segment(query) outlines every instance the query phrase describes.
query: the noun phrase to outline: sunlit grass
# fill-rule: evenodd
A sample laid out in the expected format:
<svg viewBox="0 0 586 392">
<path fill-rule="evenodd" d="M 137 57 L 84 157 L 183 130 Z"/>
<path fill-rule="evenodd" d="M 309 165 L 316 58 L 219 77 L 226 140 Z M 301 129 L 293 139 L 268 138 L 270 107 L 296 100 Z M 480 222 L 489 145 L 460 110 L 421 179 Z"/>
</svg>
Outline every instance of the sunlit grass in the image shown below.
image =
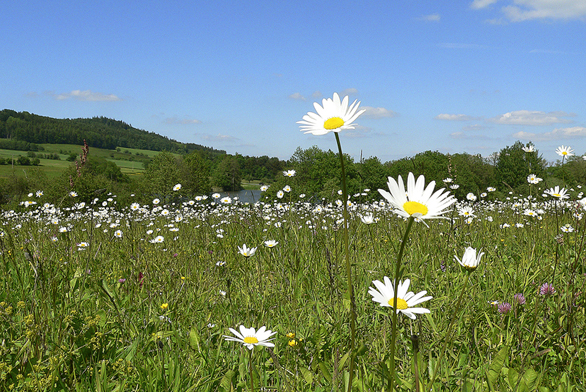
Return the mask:
<svg viewBox="0 0 586 392">
<path fill-rule="evenodd" d="M 59 210 L 34 197 L 37 204 L 2 213 L 0 304 L 0 385 L 2 390 L 135 390 L 222 391 L 251 389 L 250 370 L 256 390 L 301 391 L 344 390 L 348 372 L 350 344 L 347 311 L 342 209 L 336 205 L 265 201 L 256 205 L 212 204 L 211 199 L 137 208 L 113 208 L 116 195 L 104 195 L 93 205 Z M 552 202 L 540 201 L 532 206 L 520 196 L 507 202 L 468 202 L 476 216 L 469 225 L 455 210 L 445 215 L 455 218 L 414 225 L 404 249 L 402 276 L 410 278 L 412 292 L 426 291 L 434 298 L 424 303 L 431 313 L 419 315 L 415 321 L 399 316 L 396 355 L 396 390 L 415 390 L 415 380 L 427 387 L 435 370 L 434 390 L 526 390 L 555 391 L 581 388 L 586 363 L 584 298 L 583 221 L 573 214 L 584 210 L 571 201 L 559 206 L 556 215 Z M 356 297 L 356 363 L 354 391 L 384 391 L 390 366 L 391 312 L 375 303 L 367 292 L 373 281 L 393 274 L 405 222 L 381 204 L 354 204 L 350 209 L 349 244 Z M 238 325 L 262 327 L 275 331 L 274 348 L 255 346 L 252 358 L 247 348 L 223 340 Z M 453 255 L 460 257 L 468 246 L 485 252 L 477 270 L 471 274 L 449 335 L 445 335 L 467 276 Z M 244 244 L 258 249 L 250 258 L 240 255 L 238 248 Z M 543 283 L 552 283 L 556 294 L 540 295 Z M 525 208 L 544 210 L 535 217 L 522 215 Z M 375 223 L 366 225 L 359 216 L 372 213 Z M 164 236 L 163 243 L 150 243 L 156 236 Z M 279 243 L 272 248 L 263 244 L 271 239 Z M 573 232 L 559 230 L 568 223 Z M 524 294 L 524 305 L 514 295 Z M 494 302 L 511 304 L 500 309 Z"/>
</svg>

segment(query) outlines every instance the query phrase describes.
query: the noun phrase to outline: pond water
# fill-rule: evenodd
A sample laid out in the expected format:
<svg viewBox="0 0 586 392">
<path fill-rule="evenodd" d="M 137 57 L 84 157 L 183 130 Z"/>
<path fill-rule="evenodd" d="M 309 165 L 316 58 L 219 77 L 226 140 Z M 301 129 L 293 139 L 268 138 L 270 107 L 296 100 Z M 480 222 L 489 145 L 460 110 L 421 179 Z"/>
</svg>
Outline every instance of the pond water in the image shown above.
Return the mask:
<svg viewBox="0 0 586 392">
<path fill-rule="evenodd" d="M 250 203 L 252 204 L 260 200 L 262 191 L 258 190 L 239 190 L 241 191 L 229 192 L 219 192 L 222 197 L 228 196 L 233 199 L 234 197 L 238 197 L 238 200 L 242 203 Z"/>
</svg>

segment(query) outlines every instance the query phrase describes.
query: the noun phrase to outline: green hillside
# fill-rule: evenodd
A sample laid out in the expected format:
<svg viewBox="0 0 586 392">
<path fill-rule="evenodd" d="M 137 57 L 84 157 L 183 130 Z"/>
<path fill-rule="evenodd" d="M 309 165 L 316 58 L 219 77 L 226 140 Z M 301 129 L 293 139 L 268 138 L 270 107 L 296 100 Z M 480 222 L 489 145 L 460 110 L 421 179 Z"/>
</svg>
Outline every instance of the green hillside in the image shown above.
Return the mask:
<svg viewBox="0 0 586 392">
<path fill-rule="evenodd" d="M 21 177 L 26 177 L 28 171 L 35 167 L 44 172 L 50 179 L 60 175 L 64 170 L 73 164 L 68 158 L 74 155 L 77 157 L 81 152 L 81 147 L 76 145 L 66 144 L 38 144 L 40 151 L 24 151 L 0 149 L 0 161 L 4 160 L 4 164 L 0 165 L 0 176 L 5 178 L 14 175 Z M 144 171 L 145 165 L 148 162 L 159 152 L 147 150 L 133 149 L 125 149 L 119 148 L 114 150 L 110 150 L 98 148 L 90 148 L 90 155 L 103 158 L 116 164 L 121 170 L 123 174 L 132 175 L 140 174 Z M 12 160 L 18 161 L 19 157 L 26 157 L 31 160 L 35 158 L 39 159 L 38 165 L 21 165 L 17 163 L 11 164 Z M 53 156 L 53 159 L 44 158 L 47 156 Z M 172 154 L 178 156 L 180 154 Z"/>
<path fill-rule="evenodd" d="M 112 150 L 117 148 L 126 149 L 135 149 L 155 151 L 166 151 L 183 154 L 193 151 L 198 151 L 207 155 L 224 155 L 225 151 L 190 143 L 182 143 L 158 134 L 135 128 L 124 122 L 103 117 L 68 119 L 59 119 L 32 114 L 28 112 L 17 112 L 13 110 L 5 109 L 0 112 L 0 140 L 0 148 L 18 150 L 37 150 L 36 144 L 66 144 L 83 145 L 84 139 L 90 147 Z"/>
</svg>

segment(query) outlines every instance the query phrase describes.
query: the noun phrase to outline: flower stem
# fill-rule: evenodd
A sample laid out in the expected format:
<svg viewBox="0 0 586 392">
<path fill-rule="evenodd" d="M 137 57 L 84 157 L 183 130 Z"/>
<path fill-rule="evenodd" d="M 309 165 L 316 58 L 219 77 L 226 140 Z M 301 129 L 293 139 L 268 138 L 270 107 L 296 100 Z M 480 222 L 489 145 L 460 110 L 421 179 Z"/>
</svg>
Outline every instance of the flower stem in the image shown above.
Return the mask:
<svg viewBox="0 0 586 392">
<path fill-rule="evenodd" d="M 350 333 L 351 337 L 349 373 L 348 392 L 351 392 L 353 379 L 355 363 L 355 357 L 354 353 L 355 343 L 356 316 L 355 301 L 354 295 L 352 273 L 350 261 L 349 244 L 349 237 L 348 230 L 349 218 L 347 206 L 348 198 L 344 160 L 342 149 L 338 133 L 334 133 L 338 148 L 341 165 L 343 209 L 344 225 L 343 234 L 344 232 L 345 259 L 349 298 L 350 302 Z"/>
<path fill-rule="evenodd" d="M 392 319 L 391 346 L 391 350 L 390 354 L 391 358 L 391 362 L 389 386 L 389 392 L 393 392 L 395 369 L 395 353 L 397 316 L 397 303 L 398 297 L 397 292 L 397 287 L 399 279 L 402 258 L 405 246 L 415 218 L 411 216 L 408 221 L 407 227 L 404 234 L 400 247 L 396 264 L 395 270 L 393 287 L 394 289 L 393 310 Z"/>
<path fill-rule="evenodd" d="M 450 336 L 452 326 L 457 314 L 466 288 L 472 271 L 468 271 L 465 282 L 459 297 L 456 307 L 449 324 L 444 338 L 444 342 L 439 359 L 438 360 L 434 369 L 430 383 L 427 385 L 433 387 L 433 383 L 442 360 L 445 353 L 448 341 L 448 337 Z M 431 389 L 430 388 L 426 388 L 426 391 Z"/>
<path fill-rule="evenodd" d="M 253 372 L 253 350 L 249 350 L 249 354 L 250 354 L 249 358 L 250 376 L 251 388 L 251 392 L 254 392 Z"/>
</svg>

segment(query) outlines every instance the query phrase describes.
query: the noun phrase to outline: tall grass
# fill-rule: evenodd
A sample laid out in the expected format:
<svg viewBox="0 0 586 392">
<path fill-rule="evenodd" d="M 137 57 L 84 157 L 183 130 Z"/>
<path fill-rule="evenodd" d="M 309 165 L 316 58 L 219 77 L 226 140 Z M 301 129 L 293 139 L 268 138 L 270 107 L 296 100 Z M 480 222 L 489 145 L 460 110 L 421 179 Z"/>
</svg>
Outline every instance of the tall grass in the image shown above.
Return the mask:
<svg viewBox="0 0 586 392">
<path fill-rule="evenodd" d="M 381 203 L 353 203 L 349 209 L 349 256 L 353 272 L 356 314 L 356 348 L 352 354 L 348 315 L 351 305 L 347 290 L 342 208 L 336 205 L 266 200 L 255 205 L 223 204 L 210 201 L 114 209 L 115 195 L 107 195 L 93 204 L 59 209 L 38 198 L 36 202 L 2 214 L 0 297 L 0 390 L 45 391 L 56 390 L 247 391 L 251 384 L 263 391 L 327 391 L 348 389 L 350 356 L 356 355 L 352 391 L 384 391 L 394 362 L 395 390 L 473 391 L 494 390 L 539 391 L 583 390 L 586 355 L 584 344 L 584 208 L 573 202 L 536 201 L 513 195 L 510 201 L 460 202 L 449 220 L 428 221 L 429 227 L 414 223 L 402 261 L 403 275 L 411 278 L 411 291 L 426 291 L 434 297 L 424 305 L 432 311 L 413 320 L 398 316 L 394 358 L 388 356 L 392 332 L 391 312 L 373 302 L 367 291 L 373 280 L 393 275 L 406 224 Z M 243 347 L 222 337 L 241 324 L 277 331 L 274 348 L 255 347 L 253 356 Z M 485 256 L 463 290 L 467 277 L 453 257 L 469 246 L 485 251 Z M 462 205 L 472 205 L 476 216 L 469 224 L 456 213 Z M 259 248 L 252 257 L 243 257 L 237 250 L 243 244 Z M 463 296 L 450 333 L 446 335 L 461 291 Z M 377 222 L 366 226 L 359 217 L 371 212 Z M 533 217 L 523 214 L 526 207 L 542 211 Z M 279 241 L 273 249 L 263 246 L 265 240 Z M 555 292 L 542 290 L 545 283 L 553 285 Z M 165 237 L 161 243 L 150 242 L 157 236 Z M 115 230 L 122 230 L 122 238 L 114 237 Z"/>
</svg>

